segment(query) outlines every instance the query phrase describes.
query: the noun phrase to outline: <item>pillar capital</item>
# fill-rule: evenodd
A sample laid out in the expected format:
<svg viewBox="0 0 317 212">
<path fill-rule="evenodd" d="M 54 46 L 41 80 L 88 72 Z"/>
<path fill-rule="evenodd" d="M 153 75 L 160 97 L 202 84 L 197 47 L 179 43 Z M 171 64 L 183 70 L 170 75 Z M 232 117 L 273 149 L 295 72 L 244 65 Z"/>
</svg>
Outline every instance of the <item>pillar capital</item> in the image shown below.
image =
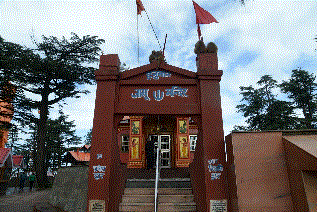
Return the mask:
<svg viewBox="0 0 317 212">
<path fill-rule="evenodd" d="M 95 71 L 96 80 L 98 81 L 105 80 L 115 80 L 118 78 L 120 66 L 120 62 L 119 58 L 117 54 L 109 54 L 107 55 L 101 55 L 100 58 L 100 62 L 99 69 Z"/>
<path fill-rule="evenodd" d="M 218 60 L 217 53 L 201 53 L 197 55 L 196 62 L 197 68 L 197 72 L 196 74 L 198 78 L 204 80 L 204 79 L 219 80 L 219 82 L 223 73 L 221 70 L 218 70 Z"/>
</svg>

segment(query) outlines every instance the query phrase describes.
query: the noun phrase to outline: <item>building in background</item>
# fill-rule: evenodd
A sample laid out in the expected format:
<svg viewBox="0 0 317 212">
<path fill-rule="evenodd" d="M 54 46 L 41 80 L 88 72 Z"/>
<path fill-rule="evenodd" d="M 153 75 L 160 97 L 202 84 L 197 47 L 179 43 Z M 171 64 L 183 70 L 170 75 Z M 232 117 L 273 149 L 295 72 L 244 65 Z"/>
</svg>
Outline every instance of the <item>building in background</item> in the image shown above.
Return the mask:
<svg viewBox="0 0 317 212">
<path fill-rule="evenodd" d="M 64 159 L 65 163 L 66 161 L 66 167 L 69 162 L 72 166 L 82 165 L 80 166 L 87 166 L 89 165 L 90 155 L 90 149 L 91 145 L 85 145 L 77 149 L 77 151 L 68 151 L 65 156 Z"/>
<path fill-rule="evenodd" d="M 12 155 L 13 167 L 13 168 L 18 169 L 25 169 L 27 166 L 24 159 L 24 156 L 20 155 Z"/>
<path fill-rule="evenodd" d="M 13 117 L 14 108 L 13 107 L 12 103 L 11 103 L 14 97 L 16 90 L 14 86 L 13 86 L 9 83 L 7 86 L 1 89 L 1 94 L 2 100 L 0 97 L 0 148 L 4 148 L 7 141 L 10 127 L 10 123 Z"/>
<path fill-rule="evenodd" d="M 0 148 L 0 195 L 5 195 L 9 182 L 13 166 L 13 163 L 11 149 L 7 148 Z"/>
<path fill-rule="evenodd" d="M 317 211 L 317 130 L 308 130 L 304 131 L 281 131 L 259 132 L 234 132 L 226 136 L 226 141 L 228 156 L 228 164 L 230 168 L 228 173 L 229 185 L 229 194 L 234 204 L 234 211 L 246 212 L 249 211 L 308 211 L 310 212 Z"/>
</svg>

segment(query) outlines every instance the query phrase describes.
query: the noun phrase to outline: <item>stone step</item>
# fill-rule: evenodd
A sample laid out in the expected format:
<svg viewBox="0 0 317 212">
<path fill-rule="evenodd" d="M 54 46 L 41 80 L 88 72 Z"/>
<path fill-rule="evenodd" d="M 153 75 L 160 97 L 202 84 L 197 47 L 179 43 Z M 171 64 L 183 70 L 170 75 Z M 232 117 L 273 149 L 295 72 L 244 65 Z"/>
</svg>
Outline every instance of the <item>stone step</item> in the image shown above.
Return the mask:
<svg viewBox="0 0 317 212">
<path fill-rule="evenodd" d="M 161 178 L 158 180 L 163 181 L 190 181 L 190 178 Z M 127 181 L 155 181 L 155 179 L 144 179 L 130 178 L 132 179 L 127 179 Z"/>
<path fill-rule="evenodd" d="M 159 203 L 184 203 L 193 202 L 194 200 L 194 196 L 192 195 L 159 195 L 158 198 Z M 122 203 L 153 203 L 155 199 L 155 196 L 153 195 L 124 195 L 122 199 Z"/>
<path fill-rule="evenodd" d="M 190 188 L 159 188 L 158 190 L 158 194 L 161 195 L 191 195 L 192 193 L 192 189 Z M 124 195 L 154 195 L 155 189 L 153 188 L 125 188 L 124 193 Z"/>
<path fill-rule="evenodd" d="M 159 203 L 158 207 L 158 211 L 163 212 L 167 211 L 167 212 L 171 211 L 178 212 L 192 212 L 196 211 L 196 204 L 194 203 Z M 154 203 L 120 203 L 119 211 L 123 212 L 124 211 L 131 211 L 136 212 L 141 211 L 146 212 L 144 211 L 153 212 L 154 210 Z"/>
<path fill-rule="evenodd" d="M 168 178 L 166 179 L 160 179 L 159 184 L 159 188 L 191 188 L 191 183 L 189 178 Z M 127 179 L 126 186 L 126 188 L 154 188 L 155 186 L 155 179 Z"/>
</svg>

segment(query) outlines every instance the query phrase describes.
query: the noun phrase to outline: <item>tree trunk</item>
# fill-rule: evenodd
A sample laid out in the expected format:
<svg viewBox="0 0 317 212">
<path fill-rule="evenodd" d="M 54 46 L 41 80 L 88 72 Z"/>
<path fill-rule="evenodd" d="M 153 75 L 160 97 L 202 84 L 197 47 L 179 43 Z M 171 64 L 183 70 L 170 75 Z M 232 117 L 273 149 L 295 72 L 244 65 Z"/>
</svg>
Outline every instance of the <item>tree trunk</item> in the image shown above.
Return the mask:
<svg viewBox="0 0 317 212">
<path fill-rule="evenodd" d="M 47 139 L 47 131 L 48 109 L 48 98 L 49 92 L 46 92 L 44 86 L 44 91 L 42 94 L 42 98 L 40 106 L 40 118 L 38 124 L 38 130 L 36 139 L 37 147 L 37 152 L 36 157 L 35 166 L 37 181 L 39 188 L 47 188 L 49 185 L 47 174 L 48 167 L 47 166 L 46 160 L 47 156 L 46 149 L 50 147 L 46 147 Z"/>
<path fill-rule="evenodd" d="M 58 170 L 61 166 L 62 162 L 62 153 L 63 155 L 62 150 L 62 145 L 63 144 L 59 143 L 58 156 Z"/>
</svg>

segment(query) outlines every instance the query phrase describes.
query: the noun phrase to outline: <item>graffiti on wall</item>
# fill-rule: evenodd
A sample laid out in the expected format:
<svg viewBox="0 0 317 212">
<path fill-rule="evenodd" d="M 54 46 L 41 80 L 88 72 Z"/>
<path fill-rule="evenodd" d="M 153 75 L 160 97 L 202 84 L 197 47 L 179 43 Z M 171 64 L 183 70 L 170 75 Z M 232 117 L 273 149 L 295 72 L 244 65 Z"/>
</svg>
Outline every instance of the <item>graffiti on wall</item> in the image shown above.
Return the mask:
<svg viewBox="0 0 317 212">
<path fill-rule="evenodd" d="M 219 163 L 217 163 L 218 161 L 218 159 L 211 159 L 209 160 L 208 161 L 208 167 L 209 171 L 211 174 L 211 180 L 215 180 L 220 179 L 221 173 L 223 170 L 223 165 Z"/>
<path fill-rule="evenodd" d="M 173 97 L 177 96 L 182 97 L 188 97 L 186 93 L 187 93 L 188 89 L 187 88 L 183 88 L 176 86 L 171 86 L 173 87 L 169 89 L 165 89 L 165 92 L 160 90 L 154 91 L 153 92 L 153 97 L 155 101 L 159 101 L 163 100 L 164 96 L 168 96 Z M 149 96 L 149 89 L 136 89 L 135 88 L 134 93 L 131 94 L 132 99 L 143 98 L 148 101 L 150 101 L 151 100 Z"/>
<path fill-rule="evenodd" d="M 93 166 L 93 169 L 94 173 L 93 173 L 95 181 L 96 180 L 103 179 L 103 177 L 105 174 L 106 166 L 96 165 L 98 166 Z"/>
</svg>

